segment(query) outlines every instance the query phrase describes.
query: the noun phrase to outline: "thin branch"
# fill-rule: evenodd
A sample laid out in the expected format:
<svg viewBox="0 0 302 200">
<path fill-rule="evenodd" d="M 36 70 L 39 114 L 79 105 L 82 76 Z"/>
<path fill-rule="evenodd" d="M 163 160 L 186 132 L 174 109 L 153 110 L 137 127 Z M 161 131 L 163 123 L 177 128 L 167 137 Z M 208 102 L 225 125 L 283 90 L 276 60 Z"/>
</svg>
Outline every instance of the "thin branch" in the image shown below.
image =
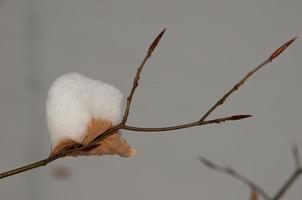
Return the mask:
<svg viewBox="0 0 302 200">
<path fill-rule="evenodd" d="M 47 165 L 50 162 L 56 159 L 52 159 L 46 158 L 48 159 L 44 159 L 28 165 L 23 166 L 19 168 L 14 169 L 0 174 L 0 179 L 7 177 L 24 172 L 32 169 Z"/>
<path fill-rule="evenodd" d="M 268 194 L 259 186 L 255 183 L 246 177 L 237 172 L 231 168 L 229 167 L 223 167 L 218 165 L 207 159 L 203 157 L 200 157 L 200 160 L 204 165 L 212 170 L 220 172 L 224 174 L 226 174 L 235 178 L 236 179 L 237 179 L 246 185 L 253 191 L 257 192 L 262 198 L 266 200 L 270 200 L 270 198 Z"/>
<path fill-rule="evenodd" d="M 283 196 L 288 190 L 297 179 L 301 176 L 302 172 L 302 168 L 300 168 L 296 170 L 289 178 L 279 190 L 276 194 L 272 199 L 273 200 L 280 200 Z"/>
<path fill-rule="evenodd" d="M 232 121 L 239 120 L 251 117 L 253 115 L 236 115 L 232 116 L 220 118 L 204 121 L 198 121 L 190 123 L 174 126 L 167 127 L 151 128 L 137 127 L 125 125 L 121 129 L 133 131 L 142 132 L 162 132 L 175 130 L 189 128 L 191 127 L 204 125 L 211 124 L 220 123 L 228 121 Z"/>
<path fill-rule="evenodd" d="M 294 144 L 292 148 L 293 158 L 294 156 L 294 161 L 296 166 L 296 170 L 294 172 L 288 179 L 284 184 L 278 191 L 272 200 L 277 200 L 281 199 L 288 190 L 292 185 L 302 174 L 302 167 L 300 163 L 300 159 L 299 152 L 298 148 L 296 144 Z"/>
<path fill-rule="evenodd" d="M 239 82 L 214 105 L 199 121 L 186 124 L 169 127 L 155 128 L 145 128 L 130 126 L 126 125 L 133 96 L 136 89 L 139 83 L 140 75 L 145 64 L 149 58 L 159 42 L 165 31 L 165 28 L 155 39 L 150 46 L 145 57 L 139 67 L 138 67 L 136 75 L 134 79 L 132 88 L 128 97 L 127 100 L 125 112 L 121 121 L 119 124 L 109 129 L 100 135 L 96 138 L 90 143 L 86 145 L 79 145 L 70 149 L 64 151 L 59 154 L 50 156 L 46 159 L 41 160 L 15 169 L 4 172 L 0 174 L 0 179 L 24 172 L 39 167 L 44 166 L 53 161 L 78 151 L 90 149 L 97 147 L 99 142 L 105 139 L 109 136 L 113 134 L 118 130 L 122 129 L 126 130 L 150 132 L 159 131 L 169 131 L 173 130 L 186 128 L 194 126 L 210 124 L 243 119 L 251 116 L 249 115 L 238 115 L 211 120 L 205 121 L 209 114 L 213 111 L 221 104 L 226 100 L 229 95 L 240 87 L 244 83 L 246 79 L 253 75 L 256 71 L 266 64 L 272 61 L 276 57 L 295 40 L 295 38 L 285 44 L 274 52 L 270 57 L 270 58 L 250 72 L 246 77 Z"/>
<path fill-rule="evenodd" d="M 139 84 L 140 75 L 142 71 L 144 66 L 149 58 L 150 58 L 152 54 L 159 42 L 166 30 L 167 29 L 163 29 L 163 30 L 155 39 L 150 46 L 142 62 L 138 68 L 137 71 L 136 75 L 134 79 L 132 88 L 128 97 L 125 111 L 121 124 L 124 125 L 125 125 L 129 115 L 129 112 L 133 96 L 136 89 Z"/>
<path fill-rule="evenodd" d="M 251 77 L 253 74 L 266 65 L 271 62 L 277 57 L 292 43 L 298 38 L 296 37 L 293 38 L 284 44 L 272 53 L 270 57 L 268 58 L 263 62 L 255 68 L 246 74 L 243 79 L 242 79 L 233 86 L 228 92 L 224 94 L 224 96 L 219 99 L 206 113 L 200 120 L 200 121 L 204 121 L 218 106 L 222 105 L 227 98 L 234 92 L 239 89 L 239 87 L 243 85 L 247 79 Z"/>
<path fill-rule="evenodd" d="M 0 174 L 0 179 L 1 179 L 14 175 L 33 169 L 40 167 L 45 166 L 49 163 L 58 159 L 66 156 L 69 154 L 79 151 L 91 148 L 92 147 L 96 146 L 96 142 L 92 143 L 90 143 L 84 146 L 83 145 L 72 148 L 64 151 L 59 154 L 55 155 L 51 155 L 46 159 L 41 160 L 24 166 L 11 170 L 4 172 Z M 103 137 L 99 138 L 102 140 L 108 137 L 116 132 L 116 131 L 120 128 L 116 126 L 110 129 L 109 129 L 102 134 Z"/>
</svg>

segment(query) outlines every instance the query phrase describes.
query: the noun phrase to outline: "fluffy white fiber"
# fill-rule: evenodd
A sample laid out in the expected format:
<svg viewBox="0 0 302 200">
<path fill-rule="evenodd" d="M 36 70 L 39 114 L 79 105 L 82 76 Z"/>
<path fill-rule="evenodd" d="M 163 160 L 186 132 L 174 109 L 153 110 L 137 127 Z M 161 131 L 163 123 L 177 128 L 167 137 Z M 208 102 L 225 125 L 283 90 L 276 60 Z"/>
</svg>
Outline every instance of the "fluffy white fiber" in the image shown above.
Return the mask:
<svg viewBox="0 0 302 200">
<path fill-rule="evenodd" d="M 47 122 L 49 133 L 53 149 L 61 141 L 67 138 L 71 139 L 78 143 L 82 141 L 85 136 L 84 134 L 87 127 L 87 125 L 92 118 L 100 118 L 109 120 L 115 125 L 117 124 L 121 116 L 121 107 L 122 95 L 120 91 L 113 86 L 103 82 L 86 77 L 78 73 L 69 73 L 64 75 L 63 75 L 56 80 L 51 87 L 48 93 L 47 106 Z"/>
</svg>

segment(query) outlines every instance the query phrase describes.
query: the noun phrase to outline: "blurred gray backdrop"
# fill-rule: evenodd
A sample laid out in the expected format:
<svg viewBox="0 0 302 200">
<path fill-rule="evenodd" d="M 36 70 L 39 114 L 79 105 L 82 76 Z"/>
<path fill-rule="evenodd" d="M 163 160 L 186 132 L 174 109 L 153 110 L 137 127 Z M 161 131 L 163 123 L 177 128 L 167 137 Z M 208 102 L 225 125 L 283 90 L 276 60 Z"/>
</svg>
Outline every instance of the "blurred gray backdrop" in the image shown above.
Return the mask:
<svg viewBox="0 0 302 200">
<path fill-rule="evenodd" d="M 112 83 L 127 95 L 138 64 L 144 56 L 147 47 L 156 35 L 166 26 L 167 32 L 143 72 L 141 83 L 135 95 L 129 121 L 133 125 L 153 127 L 178 124 L 197 120 L 225 92 L 250 69 L 261 62 L 276 48 L 295 35 L 302 35 L 302 0 L 186 0 L 122 0 L 0 0 L 0 6 L 0 159 L 0 171 L 17 167 L 47 157 L 50 148 L 45 119 L 45 103 L 47 91 L 52 82 L 63 73 L 76 71 L 90 77 Z M 116 156 L 71 158 L 58 160 L 45 167 L 14 176 L 0 181 L 0 199 L 47 200 L 75 199 L 141 200 L 248 199 L 249 189 L 236 180 L 205 168 L 198 160 L 198 156 L 202 155 L 220 164 L 230 165 L 262 186 L 270 193 L 274 193 L 295 168 L 291 153 L 291 145 L 296 142 L 302 150 L 302 96 L 301 91 L 302 57 L 302 43 L 300 39 L 274 62 L 259 72 L 210 117 L 238 114 L 252 114 L 253 118 L 241 121 L 193 128 L 166 133 L 136 133 L 123 131 L 130 144 L 137 149 L 138 155 L 129 159 L 122 159 Z M 301 200 L 301 178 L 291 189 L 284 199 L 289 200 Z"/>
</svg>

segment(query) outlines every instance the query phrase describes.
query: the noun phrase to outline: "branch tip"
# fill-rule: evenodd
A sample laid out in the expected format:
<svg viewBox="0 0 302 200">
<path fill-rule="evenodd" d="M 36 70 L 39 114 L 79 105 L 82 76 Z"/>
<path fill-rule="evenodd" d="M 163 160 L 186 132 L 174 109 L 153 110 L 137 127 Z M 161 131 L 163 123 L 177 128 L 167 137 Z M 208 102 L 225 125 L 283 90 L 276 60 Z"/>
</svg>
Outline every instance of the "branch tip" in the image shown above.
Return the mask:
<svg viewBox="0 0 302 200">
<path fill-rule="evenodd" d="M 235 115 L 233 116 L 232 116 L 228 119 L 233 120 L 239 120 L 252 117 L 252 115 Z"/>
<path fill-rule="evenodd" d="M 273 60 L 277 57 L 286 49 L 299 37 L 297 36 L 296 36 L 287 42 L 283 44 L 283 45 L 273 52 L 269 58 L 270 62 L 271 61 Z"/>
<path fill-rule="evenodd" d="M 148 50 L 148 54 L 150 57 L 152 53 L 158 44 L 164 34 L 166 30 L 166 28 L 164 28 L 157 36 L 154 40 L 150 46 Z"/>
</svg>

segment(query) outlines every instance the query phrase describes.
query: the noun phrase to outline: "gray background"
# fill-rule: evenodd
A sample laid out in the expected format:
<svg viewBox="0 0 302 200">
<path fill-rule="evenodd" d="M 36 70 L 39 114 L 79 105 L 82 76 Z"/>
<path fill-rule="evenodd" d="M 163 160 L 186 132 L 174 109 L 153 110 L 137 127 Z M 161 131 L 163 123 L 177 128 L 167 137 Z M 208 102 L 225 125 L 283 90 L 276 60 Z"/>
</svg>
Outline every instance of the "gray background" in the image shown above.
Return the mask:
<svg viewBox="0 0 302 200">
<path fill-rule="evenodd" d="M 50 147 L 45 120 L 45 103 L 47 91 L 52 82 L 63 73 L 77 71 L 90 77 L 108 82 L 119 88 L 126 95 L 129 91 L 136 68 L 153 38 L 166 26 L 167 31 L 158 48 L 146 66 L 140 86 L 135 95 L 129 123 L 140 126 L 157 126 L 172 125 L 196 120 L 228 89 L 249 70 L 264 59 L 276 48 L 295 35 L 301 35 L 302 0 L 255 0 L 251 1 L 235 0 L 186 0 L 133 0 L 127 1 L 101 0 L 0 0 L 0 128 L 0 167 L 2 171 L 48 157 Z M 218 110 L 210 118 L 238 114 L 252 114 L 253 118 L 241 121 L 180 130 L 169 134 L 152 134 L 124 132 L 125 136 L 138 153 L 135 157 L 128 159 L 116 157 L 96 157 L 68 158 L 55 161 L 48 166 L 5 179 L 0 181 L 0 199 L 44 200 L 63 199 L 150 200 L 169 199 L 174 200 L 215 199 L 248 199 L 250 189 L 227 176 L 213 172 L 199 163 L 198 156 L 203 155 L 218 163 L 230 165 L 258 183 L 270 193 L 274 193 L 295 168 L 290 149 L 294 141 L 302 150 L 301 124 L 302 120 L 301 63 L 302 43 L 300 39 L 274 62 L 254 76 L 240 91 L 236 93 Z M 302 197 L 301 178 L 291 189 L 285 199 L 298 200 Z M 70 176 L 64 179 L 54 177 L 54 171 L 58 166 L 69 169 Z"/>
</svg>

